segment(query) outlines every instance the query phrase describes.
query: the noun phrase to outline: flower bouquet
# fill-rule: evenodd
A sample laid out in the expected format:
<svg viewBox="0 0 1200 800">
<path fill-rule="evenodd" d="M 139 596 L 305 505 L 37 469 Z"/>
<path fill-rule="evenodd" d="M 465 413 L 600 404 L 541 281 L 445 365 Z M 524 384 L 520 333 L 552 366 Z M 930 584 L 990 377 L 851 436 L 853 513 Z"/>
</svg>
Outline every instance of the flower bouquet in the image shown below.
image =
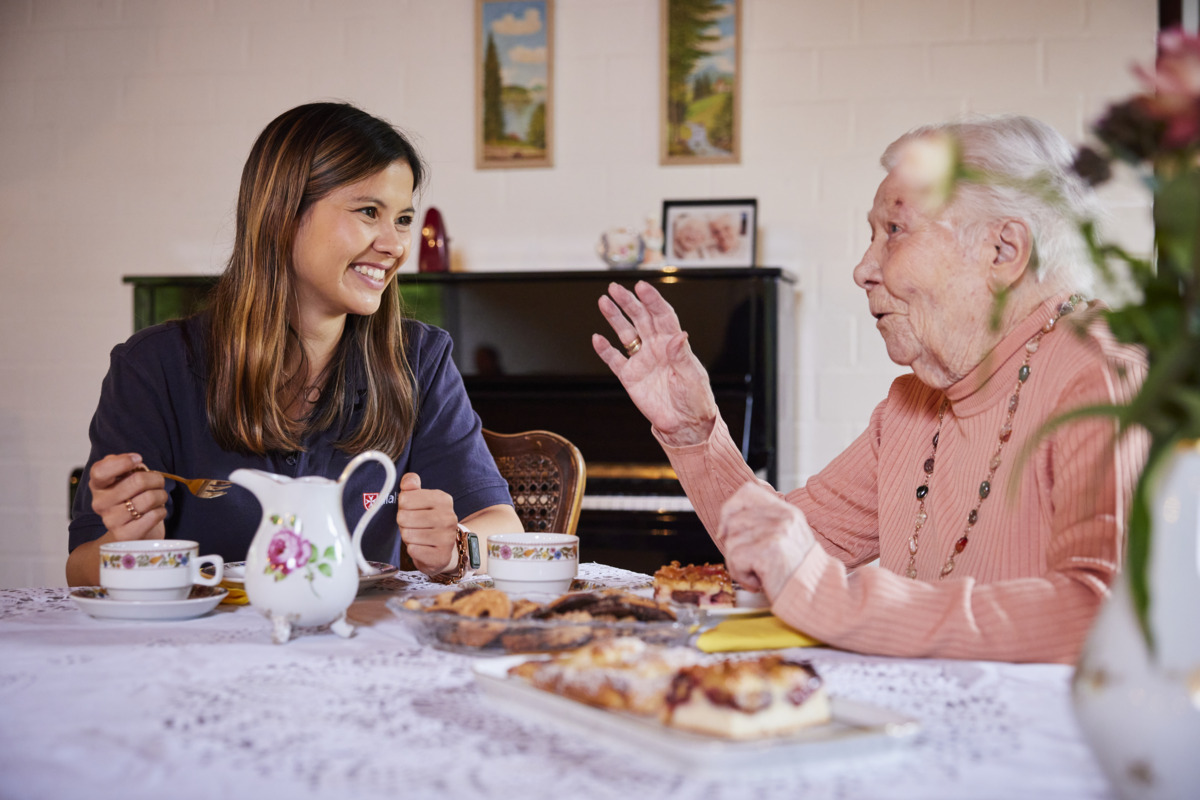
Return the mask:
<svg viewBox="0 0 1200 800">
<path fill-rule="evenodd" d="M 1162 34 L 1155 71 L 1135 68 L 1145 90 L 1109 107 L 1093 128 L 1095 143 L 1079 149 L 1074 170 L 1095 186 L 1110 179 L 1115 162 L 1133 168 L 1153 196 L 1154 256 L 1143 259 L 1102 240 L 1091 220 L 1081 226 L 1095 263 L 1110 281 L 1123 268 L 1137 297 L 1121 307 L 1105 312 L 1110 329 L 1119 340 L 1143 346 L 1149 358 L 1149 371 L 1140 391 L 1129 405 L 1104 409 L 1080 409 L 1080 413 L 1112 413 L 1123 431 L 1139 425 L 1149 433 L 1151 443 L 1147 463 L 1135 492 L 1129 518 L 1126 572 L 1138 621 L 1152 651 L 1155 645 L 1148 617 L 1151 589 L 1148 578 L 1151 531 L 1150 494 L 1160 468 L 1179 443 L 1200 437 L 1200 159 L 1200 39 L 1173 30 Z"/>
</svg>

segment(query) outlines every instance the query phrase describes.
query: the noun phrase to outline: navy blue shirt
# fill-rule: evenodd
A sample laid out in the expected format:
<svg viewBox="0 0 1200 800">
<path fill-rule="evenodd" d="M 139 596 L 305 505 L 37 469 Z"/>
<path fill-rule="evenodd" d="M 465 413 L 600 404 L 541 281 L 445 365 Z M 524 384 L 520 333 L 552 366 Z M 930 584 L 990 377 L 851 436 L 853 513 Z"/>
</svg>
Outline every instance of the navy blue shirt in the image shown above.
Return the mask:
<svg viewBox="0 0 1200 800">
<path fill-rule="evenodd" d="M 331 429 L 310 435 L 302 452 L 247 455 L 222 449 L 213 437 L 206 414 L 206 392 L 208 315 L 146 328 L 113 349 L 99 404 L 90 426 L 91 451 L 75 501 L 69 529 L 69 548 L 100 538 L 107 529 L 93 510 L 87 479 L 92 463 L 110 454 L 137 452 L 147 466 L 189 478 L 225 478 L 237 468 L 253 468 L 288 476 L 318 475 L 336 480 L 352 456 L 333 447 L 341 431 Z M 404 321 L 408 357 L 418 391 L 418 410 L 414 434 L 395 464 L 397 479 L 406 472 L 418 472 L 424 489 L 440 489 L 450 494 L 460 519 L 489 506 L 512 503 L 505 479 L 500 475 L 482 437 L 480 420 L 471 407 L 459 372 L 451 359 L 452 343 L 447 332 L 414 320 Z M 235 484 L 224 497 L 202 500 L 168 479 L 166 537 L 199 541 L 201 554 L 215 553 L 230 561 L 243 561 L 261 519 L 261 507 L 251 492 Z M 397 565 L 401 562 L 395 486 L 363 536 L 365 558 Z M 384 480 L 384 470 L 377 464 L 369 461 L 354 472 L 342 493 L 348 531 L 352 531 Z M 356 430 L 361 418 L 366 383 L 361 384 L 346 430 Z"/>
</svg>

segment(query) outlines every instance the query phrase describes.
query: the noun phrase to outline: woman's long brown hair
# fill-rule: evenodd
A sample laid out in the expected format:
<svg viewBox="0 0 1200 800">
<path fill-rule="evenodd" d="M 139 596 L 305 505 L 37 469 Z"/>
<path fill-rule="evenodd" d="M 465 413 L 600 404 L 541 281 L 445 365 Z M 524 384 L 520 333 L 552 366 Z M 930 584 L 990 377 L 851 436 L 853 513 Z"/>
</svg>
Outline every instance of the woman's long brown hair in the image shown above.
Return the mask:
<svg viewBox="0 0 1200 800">
<path fill-rule="evenodd" d="M 207 415 L 216 440 L 226 450 L 259 454 L 300 451 L 307 432 L 337 428 L 337 448 L 350 453 L 376 448 L 398 458 L 411 436 L 416 416 L 417 394 L 405 350 L 402 305 L 398 286 L 394 280 L 383 293 L 380 308 L 370 316 L 349 315 L 340 343 L 330 363 L 324 389 L 312 415 L 297 421 L 286 413 L 302 391 L 308 368 L 298 336 L 289 324 L 289 309 L 294 300 L 291 268 L 296 234 L 304 214 L 314 203 L 337 188 L 362 180 L 399 161 L 412 167 L 415 191 L 423 185 L 424 165 L 412 144 L 388 123 L 345 103 L 314 103 L 293 108 L 273 120 L 258 137 L 244 166 L 238 199 L 234 250 L 212 297 L 208 360 Z M 357 400 L 356 379 L 366 380 L 362 424 L 348 431 L 346 421 Z"/>
</svg>

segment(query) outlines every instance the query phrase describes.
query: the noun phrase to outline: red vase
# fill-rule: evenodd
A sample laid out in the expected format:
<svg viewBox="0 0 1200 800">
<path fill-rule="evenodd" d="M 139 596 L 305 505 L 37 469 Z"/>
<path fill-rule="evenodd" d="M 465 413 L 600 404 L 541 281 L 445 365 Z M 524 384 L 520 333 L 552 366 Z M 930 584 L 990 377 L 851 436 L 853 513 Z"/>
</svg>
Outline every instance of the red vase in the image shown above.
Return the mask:
<svg viewBox="0 0 1200 800">
<path fill-rule="evenodd" d="M 427 211 L 421 226 L 418 265 L 419 272 L 448 272 L 450 268 L 449 247 L 449 242 L 441 214 L 436 207 L 430 207 Z"/>
</svg>

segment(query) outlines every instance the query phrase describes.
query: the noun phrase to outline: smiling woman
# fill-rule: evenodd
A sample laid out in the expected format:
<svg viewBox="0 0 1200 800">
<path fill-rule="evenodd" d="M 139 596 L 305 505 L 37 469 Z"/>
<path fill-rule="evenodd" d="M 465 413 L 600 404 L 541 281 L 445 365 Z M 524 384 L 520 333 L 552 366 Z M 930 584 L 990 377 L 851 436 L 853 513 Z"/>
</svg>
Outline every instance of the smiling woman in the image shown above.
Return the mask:
<svg viewBox="0 0 1200 800">
<path fill-rule="evenodd" d="M 76 495 L 67 568 L 71 584 L 97 583 L 99 544 L 107 541 L 164 537 L 189 539 L 233 562 L 244 559 L 261 513 L 252 495 L 236 487 L 219 500 L 199 500 L 140 464 L 185 475 L 223 477 L 242 467 L 286 475 L 337 477 L 356 453 L 374 449 L 388 453 L 402 477 L 398 492 L 385 498 L 372 494 L 379 482 L 369 469 L 356 471 L 344 495 L 346 519 L 352 526 L 369 506 L 385 505 L 369 522 L 363 541 L 366 559 L 398 565 L 402 540 L 417 567 L 431 575 L 463 575 L 460 539 L 471 534 L 462 522 L 483 533 L 520 531 L 506 485 L 493 463 L 450 353 L 447 333 L 404 317 L 395 275 L 410 253 L 414 198 L 424 179 L 424 165 L 409 140 L 389 123 L 347 104 L 315 103 L 285 111 L 261 132 L 243 168 L 233 252 L 205 313 L 146 329 L 115 349 L 92 426 L 87 482 Z"/>
<path fill-rule="evenodd" d="M 316 202 L 305 216 L 298 230 L 294 266 L 298 328 L 303 339 L 323 339 L 334 343 L 340 335 L 347 314 L 371 315 L 380 308 L 383 290 L 408 255 L 412 238 L 414 174 L 406 162 L 393 162 L 378 173 L 338 189 Z"/>
</svg>

